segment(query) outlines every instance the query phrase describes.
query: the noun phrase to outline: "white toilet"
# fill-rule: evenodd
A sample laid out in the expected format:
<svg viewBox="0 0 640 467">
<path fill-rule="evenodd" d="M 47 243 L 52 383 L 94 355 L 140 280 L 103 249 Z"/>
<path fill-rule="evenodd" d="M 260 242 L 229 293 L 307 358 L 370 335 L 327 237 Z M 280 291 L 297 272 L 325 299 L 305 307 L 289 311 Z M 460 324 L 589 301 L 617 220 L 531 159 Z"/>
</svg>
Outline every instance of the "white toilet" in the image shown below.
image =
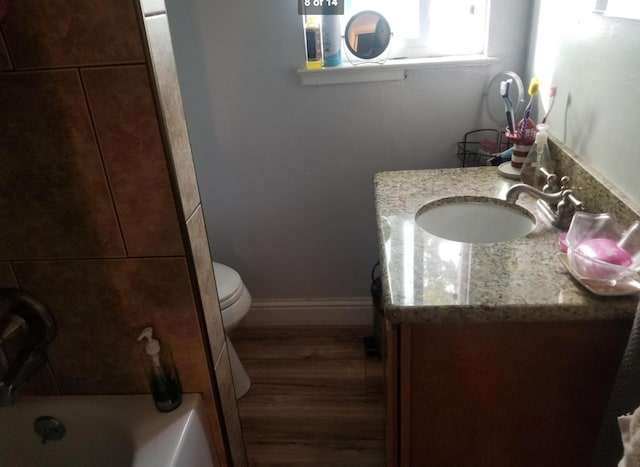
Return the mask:
<svg viewBox="0 0 640 467">
<path fill-rule="evenodd" d="M 233 269 L 225 265 L 213 261 L 214 271 L 218 295 L 225 332 L 227 333 L 235 329 L 246 315 L 249 310 L 251 303 L 251 297 L 239 274 Z M 226 340 L 232 375 L 235 387 L 236 398 L 239 399 L 249 390 L 251 383 L 250 379 L 241 363 L 229 337 Z"/>
</svg>

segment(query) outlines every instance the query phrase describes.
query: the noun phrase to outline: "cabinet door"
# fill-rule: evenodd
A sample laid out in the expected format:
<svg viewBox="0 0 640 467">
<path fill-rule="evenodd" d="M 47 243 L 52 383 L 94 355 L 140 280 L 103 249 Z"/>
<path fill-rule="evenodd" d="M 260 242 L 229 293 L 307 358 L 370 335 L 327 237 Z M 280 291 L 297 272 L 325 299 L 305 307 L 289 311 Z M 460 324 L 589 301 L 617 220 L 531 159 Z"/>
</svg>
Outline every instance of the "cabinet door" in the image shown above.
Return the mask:
<svg viewBox="0 0 640 467">
<path fill-rule="evenodd" d="M 588 465 L 615 374 L 630 330 L 630 321 L 581 322 L 402 325 L 400 329 L 400 465 L 409 467 L 430 466 L 436 467 L 459 466 L 499 467 L 582 466 Z"/>
</svg>

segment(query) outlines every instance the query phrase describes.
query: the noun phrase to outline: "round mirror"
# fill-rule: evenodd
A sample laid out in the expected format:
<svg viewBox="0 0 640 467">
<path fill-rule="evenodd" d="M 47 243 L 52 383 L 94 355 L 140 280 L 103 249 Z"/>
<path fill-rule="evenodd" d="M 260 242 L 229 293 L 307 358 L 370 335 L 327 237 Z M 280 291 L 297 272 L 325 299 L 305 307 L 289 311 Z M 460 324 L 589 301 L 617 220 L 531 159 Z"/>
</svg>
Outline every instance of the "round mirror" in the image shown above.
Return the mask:
<svg viewBox="0 0 640 467">
<path fill-rule="evenodd" d="M 389 45 L 391 36 L 391 32 L 389 24 L 385 18 L 377 12 L 368 10 L 360 12 L 353 16 L 347 24 L 345 31 L 345 42 L 348 49 L 354 56 L 363 59 L 372 59 L 378 57 L 386 50 Z"/>
</svg>

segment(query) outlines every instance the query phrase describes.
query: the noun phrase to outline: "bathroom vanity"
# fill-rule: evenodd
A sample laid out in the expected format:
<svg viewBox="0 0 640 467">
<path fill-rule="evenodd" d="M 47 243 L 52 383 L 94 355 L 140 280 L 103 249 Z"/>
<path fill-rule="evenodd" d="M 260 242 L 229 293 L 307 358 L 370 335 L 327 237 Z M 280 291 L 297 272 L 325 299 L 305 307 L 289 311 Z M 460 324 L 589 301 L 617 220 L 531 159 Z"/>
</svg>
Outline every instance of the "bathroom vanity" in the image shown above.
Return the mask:
<svg viewBox="0 0 640 467">
<path fill-rule="evenodd" d="M 573 466 L 588 465 L 615 374 L 625 346 L 638 300 L 637 296 L 603 297 L 592 295 L 573 280 L 556 257 L 558 230 L 543 220 L 532 197 L 522 194 L 517 203 L 537 218 L 532 232 L 518 239 L 494 243 L 466 243 L 448 240 L 430 234 L 416 223 L 416 215 L 425 204 L 447 197 L 478 196 L 502 199 L 515 182 L 501 177 L 493 166 L 475 168 L 385 172 L 375 176 L 376 212 L 382 271 L 386 339 L 384 349 L 387 404 L 388 466 Z M 602 210 L 591 203 L 595 198 L 615 204 L 617 198 L 594 192 L 594 181 L 578 167 L 572 168 L 576 193 L 586 192 L 586 210 Z M 623 204 L 608 206 L 625 227 L 636 214 Z M 471 232 L 476 226 L 471 223 L 467 227 Z"/>
</svg>

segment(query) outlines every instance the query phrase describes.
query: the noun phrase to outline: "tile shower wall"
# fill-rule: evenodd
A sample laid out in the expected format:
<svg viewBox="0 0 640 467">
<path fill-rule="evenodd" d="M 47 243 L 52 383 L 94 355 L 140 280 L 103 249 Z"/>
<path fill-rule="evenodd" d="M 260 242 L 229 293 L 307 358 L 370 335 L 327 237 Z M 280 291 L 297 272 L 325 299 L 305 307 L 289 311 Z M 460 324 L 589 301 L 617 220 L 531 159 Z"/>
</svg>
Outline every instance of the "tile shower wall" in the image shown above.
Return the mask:
<svg viewBox="0 0 640 467">
<path fill-rule="evenodd" d="M 0 70 L 7 69 L 11 69 L 11 64 L 7 50 L 2 35 L 0 35 Z"/>
<path fill-rule="evenodd" d="M 22 287 L 46 302 L 56 319 L 58 334 L 50 348 L 49 365 L 32 381 L 28 391 L 39 394 L 147 393 L 149 388 L 141 369 L 142 348 L 136 340 L 140 328 L 152 324 L 160 338 L 171 347 L 185 391 L 202 393 L 209 411 L 220 465 L 228 465 L 228 446 L 235 446 L 234 465 L 242 465 L 242 439 L 232 415 L 237 414 L 235 399 L 229 400 L 228 361 L 215 288 L 208 250 L 186 130 L 180 128 L 181 108 L 173 124 L 165 102 L 156 103 L 156 83 L 149 80 L 151 65 L 146 58 L 140 15 L 133 0 L 90 2 L 83 0 L 25 0 L 10 2 L 8 15 L 0 22 L 0 119 L 3 123 L 0 146 L 0 287 Z M 213 309 L 218 315 L 208 319 L 205 332 L 202 309 Z M 221 376 L 210 373 L 216 362 Z"/>
<path fill-rule="evenodd" d="M 0 287 L 17 287 L 17 282 L 10 263 L 8 262 L 0 262 Z"/>
<path fill-rule="evenodd" d="M 171 348 L 185 392 L 210 392 L 206 363 L 199 332 L 185 258 L 143 258 L 139 259 L 36 261 L 13 263 L 21 287 L 34 293 L 44 301 L 53 313 L 59 333 L 48 354 L 61 393 L 96 393 L 149 392 L 145 375 L 140 372 L 140 343 L 136 341 L 139 331 L 146 325 L 153 324 L 156 332 Z M 78 347 L 86 350 L 79 352 Z"/>
<path fill-rule="evenodd" d="M 184 255 L 184 251 L 163 148 L 145 66 L 120 67 L 83 69 L 81 73 L 94 123 L 98 142 L 103 158 L 127 251 L 130 256 Z"/>
</svg>

